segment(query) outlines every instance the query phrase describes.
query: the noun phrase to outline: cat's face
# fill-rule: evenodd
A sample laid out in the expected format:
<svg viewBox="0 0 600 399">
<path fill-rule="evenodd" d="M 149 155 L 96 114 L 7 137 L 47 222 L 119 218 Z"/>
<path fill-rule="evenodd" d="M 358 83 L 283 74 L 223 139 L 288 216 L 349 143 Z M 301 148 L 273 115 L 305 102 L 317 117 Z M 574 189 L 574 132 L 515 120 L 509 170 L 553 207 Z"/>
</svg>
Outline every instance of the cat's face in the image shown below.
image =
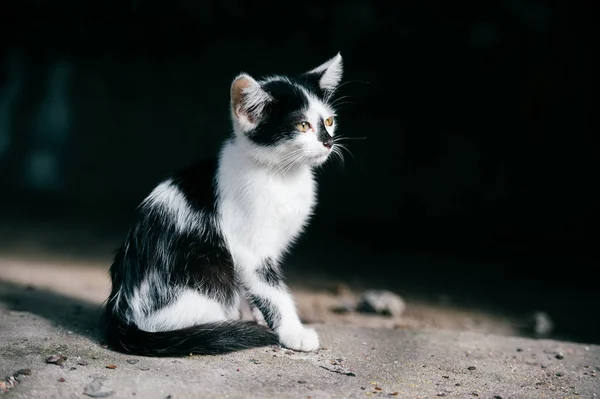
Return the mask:
<svg viewBox="0 0 600 399">
<path fill-rule="evenodd" d="M 257 81 L 246 74 L 239 75 L 231 85 L 231 108 L 235 134 L 244 143 L 255 158 L 283 171 L 292 170 L 301 165 L 317 166 L 325 162 L 336 147 L 333 138 L 337 124 L 336 115 L 331 102 L 333 95 L 341 80 L 342 72 L 342 59 L 340 54 L 320 66 L 304 74 L 292 77 L 276 76 Z"/>
</svg>

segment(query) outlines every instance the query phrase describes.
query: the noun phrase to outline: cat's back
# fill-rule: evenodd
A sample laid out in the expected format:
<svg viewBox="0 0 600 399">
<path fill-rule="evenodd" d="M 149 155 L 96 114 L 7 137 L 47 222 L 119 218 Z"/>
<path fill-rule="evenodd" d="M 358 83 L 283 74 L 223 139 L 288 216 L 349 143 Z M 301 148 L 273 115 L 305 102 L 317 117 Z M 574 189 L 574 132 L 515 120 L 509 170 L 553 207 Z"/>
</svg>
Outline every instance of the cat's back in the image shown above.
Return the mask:
<svg viewBox="0 0 600 399">
<path fill-rule="evenodd" d="M 198 210 L 209 211 L 214 211 L 216 204 L 216 183 L 215 179 L 218 163 L 216 159 L 208 159 L 197 162 L 175 173 L 170 179 L 171 185 L 184 195 L 189 205 Z"/>
</svg>

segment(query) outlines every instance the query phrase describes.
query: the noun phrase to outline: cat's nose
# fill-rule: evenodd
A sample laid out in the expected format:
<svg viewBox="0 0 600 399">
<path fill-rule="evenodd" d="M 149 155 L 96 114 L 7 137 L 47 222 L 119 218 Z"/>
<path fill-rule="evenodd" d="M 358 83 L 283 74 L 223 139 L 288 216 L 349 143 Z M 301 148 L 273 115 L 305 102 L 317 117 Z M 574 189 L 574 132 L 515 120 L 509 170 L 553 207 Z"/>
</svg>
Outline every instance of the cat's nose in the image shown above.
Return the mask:
<svg viewBox="0 0 600 399">
<path fill-rule="evenodd" d="M 323 140 L 323 144 L 326 148 L 331 149 L 331 148 L 333 144 L 333 139 L 331 136 L 324 141 Z"/>
</svg>

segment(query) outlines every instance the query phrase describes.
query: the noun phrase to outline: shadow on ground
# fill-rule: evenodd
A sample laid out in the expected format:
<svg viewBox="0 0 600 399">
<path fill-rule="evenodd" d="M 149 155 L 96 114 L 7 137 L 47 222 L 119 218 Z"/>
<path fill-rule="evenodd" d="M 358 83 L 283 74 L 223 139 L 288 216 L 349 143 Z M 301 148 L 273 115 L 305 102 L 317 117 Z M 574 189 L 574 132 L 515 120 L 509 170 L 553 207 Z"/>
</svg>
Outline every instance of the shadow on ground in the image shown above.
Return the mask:
<svg viewBox="0 0 600 399">
<path fill-rule="evenodd" d="M 74 298 L 47 290 L 8 282 L 0 280 L 0 300 L 8 310 L 27 312 L 42 317 L 55 325 L 63 328 L 72 333 L 87 337 L 97 342 L 100 342 L 99 320 L 100 308 L 97 304 Z"/>
</svg>

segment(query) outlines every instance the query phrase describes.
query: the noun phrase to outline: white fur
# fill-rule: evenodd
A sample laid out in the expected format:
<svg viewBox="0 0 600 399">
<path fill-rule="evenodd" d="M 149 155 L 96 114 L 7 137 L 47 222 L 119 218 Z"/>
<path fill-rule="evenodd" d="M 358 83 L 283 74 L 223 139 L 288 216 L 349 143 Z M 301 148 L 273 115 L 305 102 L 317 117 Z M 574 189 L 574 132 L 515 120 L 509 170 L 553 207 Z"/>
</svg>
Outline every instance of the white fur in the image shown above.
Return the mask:
<svg viewBox="0 0 600 399">
<path fill-rule="evenodd" d="M 169 178 L 158 185 L 143 202 L 142 206 L 154 206 L 167 214 L 169 220 L 173 220 L 179 232 L 180 231 L 185 231 L 193 228 L 202 226 L 201 220 L 202 216 L 201 213 L 195 211 L 188 203 L 185 197 L 172 182 Z"/>
<path fill-rule="evenodd" d="M 316 186 L 313 177 L 312 171 L 307 165 L 303 165 L 289 174 L 283 175 L 278 174 L 258 163 L 245 142 L 236 141 L 227 143 L 222 151 L 217 179 L 220 200 L 219 209 L 222 228 L 235 263 L 255 268 L 266 258 L 278 259 L 292 242 L 300 233 L 308 221 L 315 203 Z"/>
<path fill-rule="evenodd" d="M 237 271 L 251 292 L 269 300 L 276 308 L 281 317 L 280 323 L 277 329 L 281 343 L 290 348 L 300 350 L 312 350 L 318 348 L 318 336 L 311 330 L 303 327 L 298 317 L 292 297 L 285 287 L 273 287 L 259 280 L 255 272 L 265 259 L 270 258 L 277 261 L 300 234 L 308 222 L 316 201 L 316 187 L 312 171 L 308 165 L 303 165 L 294 171 L 284 175 L 278 174 L 258 163 L 248 151 L 243 141 L 235 141 L 227 144 L 223 149 L 218 177 L 218 185 L 220 201 L 219 208 L 223 232 L 234 260 Z"/>
<path fill-rule="evenodd" d="M 218 302 L 207 297 L 192 289 L 187 289 L 179 293 L 177 298 L 172 304 L 157 311 L 151 313 L 146 317 L 138 315 L 134 316 L 135 324 L 142 330 L 151 332 L 164 331 L 183 328 L 202 323 L 207 323 L 235 319 L 239 317 L 239 310 L 237 305 L 233 306 L 229 309 L 225 308 Z"/>
</svg>

